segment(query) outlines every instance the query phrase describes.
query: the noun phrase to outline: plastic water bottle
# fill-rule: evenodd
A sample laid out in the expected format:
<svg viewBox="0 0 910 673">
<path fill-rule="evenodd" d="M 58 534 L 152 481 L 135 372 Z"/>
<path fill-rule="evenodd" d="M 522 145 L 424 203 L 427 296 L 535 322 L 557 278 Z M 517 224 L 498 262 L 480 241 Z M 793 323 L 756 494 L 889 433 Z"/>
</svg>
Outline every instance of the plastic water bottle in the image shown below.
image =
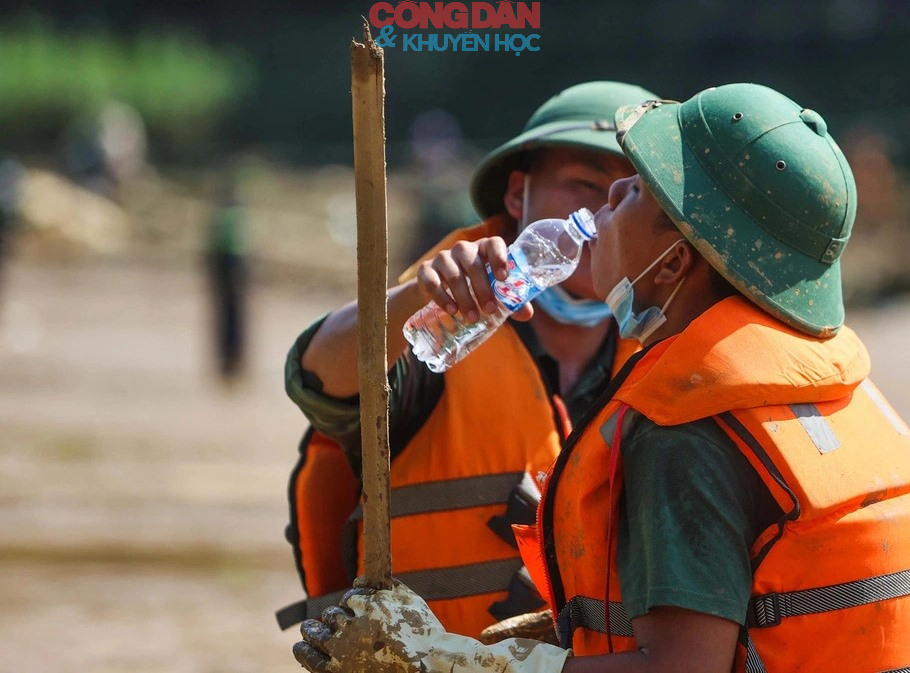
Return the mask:
<svg viewBox="0 0 910 673">
<path fill-rule="evenodd" d="M 468 322 L 459 313 L 453 316 L 432 302 L 410 317 L 403 327 L 404 336 L 412 346 L 416 357 L 427 364 L 431 371 L 442 372 L 465 357 L 485 341 L 514 311 L 548 287 L 559 283 L 571 276 L 579 262 L 584 242 L 593 238 L 596 233 L 592 212 L 581 208 L 564 220 L 555 218 L 536 221 L 526 227 L 508 249 L 508 278 L 503 281 L 496 280 L 488 267 L 491 286 L 500 304 L 497 311 L 491 314 L 481 313 L 481 318 L 475 322 Z"/>
</svg>

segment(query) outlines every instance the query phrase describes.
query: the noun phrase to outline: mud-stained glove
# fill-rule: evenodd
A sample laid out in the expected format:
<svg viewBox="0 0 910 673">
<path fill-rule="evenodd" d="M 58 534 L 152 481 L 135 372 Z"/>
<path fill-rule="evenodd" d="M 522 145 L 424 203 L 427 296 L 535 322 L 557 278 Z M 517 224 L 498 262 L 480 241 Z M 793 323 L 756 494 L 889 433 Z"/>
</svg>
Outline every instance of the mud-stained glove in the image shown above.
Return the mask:
<svg viewBox="0 0 910 673">
<path fill-rule="evenodd" d="M 529 639 L 513 638 L 487 646 L 469 637 L 448 633 L 423 600 L 397 580 L 391 590 L 366 589 L 359 580 L 337 605 L 325 610 L 321 620 L 305 620 L 301 626 L 303 640 L 294 645 L 294 656 L 302 666 L 313 673 L 475 673 L 559 673 L 571 652 L 556 646 Z"/>
</svg>

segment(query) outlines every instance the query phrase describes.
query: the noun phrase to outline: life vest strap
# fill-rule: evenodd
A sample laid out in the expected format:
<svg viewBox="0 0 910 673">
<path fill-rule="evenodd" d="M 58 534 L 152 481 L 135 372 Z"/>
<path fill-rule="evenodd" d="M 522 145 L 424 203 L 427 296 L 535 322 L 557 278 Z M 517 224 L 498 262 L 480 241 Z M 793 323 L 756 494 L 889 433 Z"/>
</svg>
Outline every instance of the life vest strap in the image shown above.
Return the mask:
<svg viewBox="0 0 910 673">
<path fill-rule="evenodd" d="M 558 614 L 556 622 L 561 643 L 571 642 L 571 635 L 577 628 L 584 628 L 601 633 L 606 633 L 605 612 L 604 601 L 584 596 L 574 596 L 566 604 Z M 631 624 L 627 617 L 622 602 L 610 602 L 609 607 L 611 635 L 629 637 L 635 636 Z"/>
<path fill-rule="evenodd" d="M 324 610 L 329 607 L 338 604 L 348 589 L 333 592 L 316 597 L 311 597 L 291 604 L 277 611 L 275 616 L 281 630 L 285 630 L 309 618 L 319 618 Z"/>
<path fill-rule="evenodd" d="M 789 592 L 773 593 L 753 596 L 750 600 L 747 612 L 747 626 L 751 628 L 762 628 L 774 626 L 780 623 L 783 618 L 819 613 L 848 608 L 891 599 L 910 596 L 910 569 L 841 584 Z"/>
<path fill-rule="evenodd" d="M 741 630 L 741 633 L 746 633 L 746 648 L 745 667 L 746 673 L 766 673 L 765 666 L 757 652 L 753 641 L 748 634 L 748 630 Z"/>
</svg>

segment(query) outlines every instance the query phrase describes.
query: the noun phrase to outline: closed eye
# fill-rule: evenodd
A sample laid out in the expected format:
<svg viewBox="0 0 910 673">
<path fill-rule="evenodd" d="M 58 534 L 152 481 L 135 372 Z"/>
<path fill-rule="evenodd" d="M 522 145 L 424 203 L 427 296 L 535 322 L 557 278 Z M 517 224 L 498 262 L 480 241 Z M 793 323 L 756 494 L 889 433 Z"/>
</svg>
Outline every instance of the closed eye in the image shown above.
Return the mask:
<svg viewBox="0 0 910 673">
<path fill-rule="evenodd" d="M 576 184 L 589 190 L 597 192 L 601 192 L 606 191 L 598 184 L 590 181 L 584 180 L 577 180 Z"/>
</svg>

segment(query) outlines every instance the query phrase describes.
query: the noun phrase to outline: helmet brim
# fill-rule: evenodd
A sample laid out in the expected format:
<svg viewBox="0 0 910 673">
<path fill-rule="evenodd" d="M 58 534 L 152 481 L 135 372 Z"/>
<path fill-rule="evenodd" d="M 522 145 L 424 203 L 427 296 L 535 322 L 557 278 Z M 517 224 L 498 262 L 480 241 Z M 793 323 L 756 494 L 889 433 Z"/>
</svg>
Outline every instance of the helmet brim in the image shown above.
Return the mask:
<svg viewBox="0 0 910 673">
<path fill-rule="evenodd" d="M 742 210 L 707 173 L 693 151 L 684 140 L 679 117 L 680 103 L 664 103 L 647 111 L 621 136 L 623 150 L 662 208 L 703 257 L 738 290 L 761 308 L 788 325 L 813 336 L 828 337 L 836 333 L 844 321 L 840 261 L 829 264 L 811 258 L 782 243 Z M 635 111 L 636 106 L 625 106 L 616 112 L 616 123 L 621 129 Z"/>
</svg>

